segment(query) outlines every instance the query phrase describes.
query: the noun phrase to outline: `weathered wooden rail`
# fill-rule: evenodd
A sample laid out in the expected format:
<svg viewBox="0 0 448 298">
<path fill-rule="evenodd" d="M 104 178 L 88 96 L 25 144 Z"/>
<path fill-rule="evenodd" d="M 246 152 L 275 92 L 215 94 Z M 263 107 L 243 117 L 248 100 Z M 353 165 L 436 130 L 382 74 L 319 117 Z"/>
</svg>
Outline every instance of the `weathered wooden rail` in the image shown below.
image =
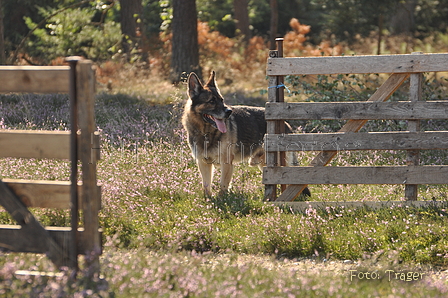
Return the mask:
<svg viewBox="0 0 448 298">
<path fill-rule="evenodd" d="M 102 251 L 98 219 L 101 191 L 97 184 L 96 163 L 100 158 L 100 137 L 95 131 L 94 108 L 95 78 L 91 61 L 73 57 L 67 59 L 71 66 L 50 67 L 26 66 L 0 66 L 0 92 L 43 93 L 69 93 L 71 105 L 71 132 L 50 131 L 0 130 L 0 157 L 50 159 L 63 159 L 71 161 L 71 172 L 70 181 L 46 181 L 7 179 L 0 180 L 0 203 L 19 225 L 0 225 L 0 247 L 8 251 L 42 253 L 47 254 L 57 267 L 68 266 L 76 270 L 78 266 L 78 254 L 88 255 L 86 266 L 91 274 L 99 272 L 99 256 Z M 71 227 L 43 227 L 28 209 L 28 207 L 71 209 Z M 82 210 L 82 227 L 78 227 L 79 217 L 79 210 Z M 81 179 L 78 173 L 78 162 L 81 163 Z"/>
<path fill-rule="evenodd" d="M 282 57 L 280 39 L 278 51 L 271 51 L 267 63 L 267 73 L 269 77 L 268 102 L 266 106 L 267 133 L 265 137 L 266 163 L 263 173 L 263 182 L 265 186 L 265 199 L 272 201 L 293 201 L 308 184 L 405 184 L 405 198 L 410 201 L 417 200 L 417 184 L 448 184 L 448 166 L 419 166 L 419 150 L 448 149 L 448 131 L 420 132 L 420 119 L 448 119 L 448 101 L 422 101 L 422 84 L 423 72 L 431 72 L 448 71 L 448 54 L 426 54 L 416 53 L 405 55 L 286 58 Z M 367 74 L 369 73 L 387 73 L 392 74 L 366 102 L 285 103 L 283 96 L 283 75 L 336 74 Z M 407 150 L 406 166 L 336 167 L 324 167 L 342 150 Z M 289 119 L 312 120 L 348 120 L 338 133 L 317 133 L 285 134 L 281 129 L 284 121 Z M 386 119 L 408 120 L 408 132 L 358 132 L 368 120 L 388 120 Z M 318 151 L 317 155 L 308 166 L 285 167 L 283 154 L 288 151 Z M 409 77 L 410 89 L 409 101 L 399 102 L 385 102 Z M 297 206 L 322 205 L 322 202 L 302 202 Z M 280 193 L 277 185 L 282 185 Z"/>
</svg>

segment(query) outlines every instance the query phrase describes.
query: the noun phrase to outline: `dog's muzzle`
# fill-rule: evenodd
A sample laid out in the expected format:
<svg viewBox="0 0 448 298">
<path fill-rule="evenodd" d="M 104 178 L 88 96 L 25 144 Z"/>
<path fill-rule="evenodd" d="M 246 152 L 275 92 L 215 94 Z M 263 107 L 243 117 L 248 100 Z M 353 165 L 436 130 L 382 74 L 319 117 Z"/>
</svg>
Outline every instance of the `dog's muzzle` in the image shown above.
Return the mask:
<svg viewBox="0 0 448 298">
<path fill-rule="evenodd" d="M 231 116 L 232 110 L 228 108 L 226 108 L 224 112 L 224 118 L 219 118 L 212 116 L 214 115 L 207 114 L 203 114 L 203 117 L 204 121 L 210 124 L 215 128 L 217 129 L 222 133 L 226 133 L 227 131 L 225 120 Z"/>
</svg>

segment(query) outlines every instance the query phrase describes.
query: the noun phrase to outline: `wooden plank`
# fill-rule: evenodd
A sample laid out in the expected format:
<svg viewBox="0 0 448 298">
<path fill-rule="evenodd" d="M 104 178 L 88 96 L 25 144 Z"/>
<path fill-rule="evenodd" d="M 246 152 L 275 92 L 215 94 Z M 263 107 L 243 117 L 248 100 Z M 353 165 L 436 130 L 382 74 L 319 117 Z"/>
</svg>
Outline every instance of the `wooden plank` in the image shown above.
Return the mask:
<svg viewBox="0 0 448 298">
<path fill-rule="evenodd" d="M 329 74 L 359 74 L 382 73 L 408 73 L 431 72 L 448 71 L 448 54 L 407 54 L 403 55 L 348 56 L 314 57 L 275 58 L 268 58 L 266 75 L 270 76 L 285 75 L 306 75 Z"/>
<path fill-rule="evenodd" d="M 284 82 L 284 76 L 269 76 L 268 93 L 268 100 L 271 102 L 284 102 L 284 91 L 285 87 Z M 270 152 L 266 154 L 266 164 L 269 166 L 277 166 L 279 162 L 281 166 L 285 164 L 285 152 Z M 285 125 L 284 120 L 280 120 L 276 121 L 267 121 L 267 133 L 276 133 L 276 134 L 285 132 Z M 277 185 L 265 185 L 265 192 L 264 199 L 270 201 L 275 201 L 277 197 Z M 283 38 L 276 38 L 277 50 L 269 52 L 269 57 L 274 58 L 279 58 L 283 57 Z M 287 185 L 280 185 L 281 191 L 285 190 Z"/>
<path fill-rule="evenodd" d="M 3 181 L 21 200 L 26 207 L 52 208 L 59 209 L 68 209 L 71 207 L 70 198 L 70 187 L 71 183 L 68 181 L 55 181 L 33 180 L 3 179 Z M 78 193 L 82 194 L 83 192 L 82 184 L 78 183 Z M 79 197 L 79 204 L 82 206 L 81 194 Z M 97 191 L 100 192 L 100 186 L 97 186 Z"/>
<path fill-rule="evenodd" d="M 29 241 L 29 238 L 24 236 L 20 225 L 0 225 L 0 247 L 12 252 L 46 253 L 45 249 L 38 245 Z M 71 227 L 45 227 L 45 229 L 60 247 L 64 250 L 70 250 L 71 244 L 69 235 L 71 231 Z M 83 254 L 86 250 L 86 243 L 89 240 L 85 238 L 84 228 L 78 228 L 78 238 L 79 240 L 77 244 L 79 254 Z"/>
<path fill-rule="evenodd" d="M 377 90 L 368 100 L 370 102 L 382 102 L 387 100 L 399 87 L 408 77 L 410 75 L 405 73 L 406 74 L 392 74 Z M 289 185 L 286 189 L 281 195 L 277 197 L 276 201 L 292 201 L 305 189 L 307 185 L 302 184 L 300 185 Z M 324 166 L 330 162 L 336 155 L 338 151 L 321 151 L 310 163 L 311 166 Z M 341 128 L 340 132 L 358 132 L 367 121 L 368 120 L 350 120 Z"/>
<path fill-rule="evenodd" d="M 263 184 L 278 184 L 282 183 L 289 184 L 448 184 L 448 166 L 389 166 L 367 167 L 311 167 L 265 167 L 263 170 Z"/>
<path fill-rule="evenodd" d="M 0 142 L 2 145 L 0 148 L 0 157 L 29 158 L 44 158 L 69 159 L 69 132 L 65 131 L 47 131 L 25 130 L 0 130 Z"/>
<path fill-rule="evenodd" d="M 389 208 L 393 207 L 398 208 L 412 207 L 419 208 L 429 207 L 442 208 L 446 208 L 448 205 L 447 201 L 372 201 L 356 202 L 352 201 L 348 202 L 337 202 L 331 201 L 327 202 L 312 201 L 308 202 L 273 202 L 272 204 L 279 207 L 286 208 L 292 211 L 301 212 L 305 212 L 308 208 L 325 210 L 327 208 L 334 208 L 343 207 L 346 209 L 367 208 L 376 210 L 383 208 Z"/>
<path fill-rule="evenodd" d="M 16 92 L 29 93 L 69 93 L 69 67 L 65 66 L 0 66 L 0 93 Z"/>
<path fill-rule="evenodd" d="M 21 237 L 26 238 L 29 243 L 43 251 L 44 251 L 57 267 L 65 266 L 69 261 L 69 256 L 67 251 L 62 249 L 58 244 L 40 224 L 34 216 L 25 206 L 17 196 L 10 190 L 8 186 L 0 180 L 0 203 L 17 223 L 21 225 Z"/>
<path fill-rule="evenodd" d="M 79 127 L 81 131 L 81 136 L 79 140 L 79 148 L 78 155 L 82 164 L 82 173 L 83 193 L 82 195 L 85 236 L 88 241 L 86 244 L 86 249 L 90 257 L 86 259 L 86 268 L 89 268 L 87 273 L 90 277 L 99 272 L 99 256 L 101 253 L 101 240 L 98 232 L 99 226 L 99 218 L 98 220 L 100 194 L 97 191 L 96 161 L 93 155 L 95 150 L 92 138 L 96 128 L 94 116 L 94 108 L 95 78 L 92 66 L 92 62 L 88 60 L 82 60 L 77 63 L 77 89 L 78 119 Z"/>
<path fill-rule="evenodd" d="M 428 131 L 426 132 L 379 132 L 359 133 L 321 133 L 283 134 L 267 134 L 265 137 L 265 149 L 267 152 L 276 151 L 320 151 L 363 150 L 437 150 L 448 149 L 448 131 Z"/>
<path fill-rule="evenodd" d="M 408 72 L 403 74 L 392 74 L 377 90 L 368 100 L 368 102 L 383 102 L 387 100 L 402 84 L 409 76 Z M 356 132 L 360 130 L 368 120 L 357 120 L 353 119 L 348 121 L 340 130 L 340 132 Z"/>
<path fill-rule="evenodd" d="M 66 131 L 25 130 L 0 130 L 0 157 L 28 158 L 70 159 L 70 132 Z M 95 133 L 92 138 L 94 154 L 92 158 L 100 159 L 100 138 L 99 133 Z"/>
<path fill-rule="evenodd" d="M 366 119 L 371 120 L 401 120 L 444 119 L 448 119 L 448 101 L 400 101 L 398 102 L 334 102 L 330 103 L 324 102 L 276 103 L 267 103 L 265 115 L 266 120 L 276 120 L 281 119 L 290 120 L 294 119 L 307 120 L 362 120 Z"/>
</svg>

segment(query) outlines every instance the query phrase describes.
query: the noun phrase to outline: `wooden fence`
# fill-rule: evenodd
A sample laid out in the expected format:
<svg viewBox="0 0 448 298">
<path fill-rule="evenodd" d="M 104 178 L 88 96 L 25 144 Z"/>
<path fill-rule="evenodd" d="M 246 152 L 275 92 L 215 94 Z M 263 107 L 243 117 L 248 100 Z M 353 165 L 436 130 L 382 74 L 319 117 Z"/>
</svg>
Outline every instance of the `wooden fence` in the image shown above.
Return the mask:
<svg viewBox="0 0 448 298">
<path fill-rule="evenodd" d="M 282 45 L 280 39 L 277 51 L 271 51 L 267 64 L 267 73 L 269 77 L 268 102 L 266 106 L 267 133 L 265 137 L 266 159 L 267 164 L 263 172 L 263 182 L 265 186 L 265 199 L 272 201 L 293 201 L 308 184 L 405 184 L 405 198 L 410 202 L 417 200 L 417 184 L 448 184 L 448 166 L 419 166 L 419 150 L 440 149 L 448 149 L 448 131 L 420 132 L 420 119 L 448 119 L 448 101 L 422 101 L 422 80 L 424 72 L 433 72 L 448 71 L 448 54 L 426 54 L 416 53 L 403 55 L 323 57 L 301 58 L 282 58 Z M 294 75 L 369 74 L 370 73 L 388 73 L 389 77 L 366 102 L 313 102 L 288 103 L 284 102 L 284 92 L 283 75 Z M 407 150 L 406 166 L 395 166 L 345 167 L 339 166 L 325 167 L 340 150 Z M 313 120 L 348 120 L 338 133 L 316 133 L 284 134 L 284 121 L 290 119 Z M 386 119 L 408 120 L 408 132 L 358 132 L 368 120 L 388 120 Z M 284 154 L 288 151 L 320 151 L 308 166 L 285 166 Z M 385 102 L 409 77 L 410 89 L 409 101 L 397 102 Z M 321 205 L 316 202 L 303 202 L 297 206 Z M 282 186 L 278 195 L 278 185 Z"/>
<path fill-rule="evenodd" d="M 57 267 L 68 266 L 76 270 L 78 266 L 78 255 L 82 254 L 86 255 L 87 266 L 92 274 L 99 271 L 99 256 L 101 252 L 101 242 L 99 230 L 98 215 L 100 207 L 100 188 L 97 184 L 96 171 L 96 161 L 100 159 L 99 135 L 95 132 L 94 107 L 95 79 L 91 61 L 72 57 L 67 59 L 70 66 L 51 67 L 25 66 L 0 66 L 0 93 L 14 92 L 33 93 L 69 93 L 71 105 L 71 132 L 59 131 L 0 130 L 0 157 L 27 158 L 65 159 L 71 161 L 71 172 L 70 181 L 37 181 L 10 179 L 0 179 L 0 203 L 19 225 L 0 225 L 0 247 L 8 251 L 17 252 L 46 253 Z M 28 207 L 71 209 L 71 227 L 43 227 L 28 209 Z M 79 217 L 79 210 L 82 210 L 82 227 L 78 227 Z M 81 162 L 81 182 L 79 182 L 78 163 Z"/>
</svg>

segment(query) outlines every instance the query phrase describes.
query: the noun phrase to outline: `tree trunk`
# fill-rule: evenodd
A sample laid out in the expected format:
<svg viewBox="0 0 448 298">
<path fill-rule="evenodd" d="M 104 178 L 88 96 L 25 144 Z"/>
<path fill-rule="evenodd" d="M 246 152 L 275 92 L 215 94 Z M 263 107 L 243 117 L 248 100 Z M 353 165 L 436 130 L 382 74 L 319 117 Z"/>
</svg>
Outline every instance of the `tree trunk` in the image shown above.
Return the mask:
<svg viewBox="0 0 448 298">
<path fill-rule="evenodd" d="M 234 0 L 234 13 L 236 21 L 236 31 L 237 29 L 236 35 L 239 36 L 243 36 L 243 40 L 247 43 L 250 40 L 251 36 L 248 8 L 248 0 Z"/>
<path fill-rule="evenodd" d="M 202 77 L 201 69 L 199 63 L 199 52 L 198 39 L 197 18 L 196 5 L 195 0 L 173 0 L 172 3 L 173 7 L 172 32 L 172 54 L 170 80 L 174 83 L 179 83 L 181 79 L 181 75 L 184 73 L 196 72 L 198 76 Z"/>
<path fill-rule="evenodd" d="M 3 0 L 0 0 L 0 65 L 2 65 L 6 64 L 5 46 L 4 41 L 4 21 L 3 4 Z"/>
<path fill-rule="evenodd" d="M 142 16 L 143 12 L 142 0 L 120 0 L 121 10 L 121 20 L 122 42 L 122 47 L 124 52 L 127 56 L 127 58 L 129 61 L 132 50 L 136 48 L 140 50 L 142 57 L 142 61 L 147 61 L 148 56 L 147 47 L 147 41 L 145 33 L 145 29 Z"/>
<path fill-rule="evenodd" d="M 276 48 L 276 44 L 275 39 L 277 38 L 278 24 L 278 4 L 277 0 L 270 0 L 270 8 L 271 12 L 270 25 L 270 50 L 275 50 Z"/>
<path fill-rule="evenodd" d="M 415 21 L 414 14 L 417 4 L 417 0 L 407 0 L 405 1 L 400 1 L 397 5 L 396 13 L 392 17 L 390 21 L 391 30 L 393 34 L 410 34 L 413 30 L 415 26 Z"/>
<path fill-rule="evenodd" d="M 378 18 L 378 33 L 377 50 L 377 55 L 381 55 L 381 47 L 382 37 L 383 25 L 383 21 L 384 19 L 383 14 L 380 14 Z"/>
</svg>

